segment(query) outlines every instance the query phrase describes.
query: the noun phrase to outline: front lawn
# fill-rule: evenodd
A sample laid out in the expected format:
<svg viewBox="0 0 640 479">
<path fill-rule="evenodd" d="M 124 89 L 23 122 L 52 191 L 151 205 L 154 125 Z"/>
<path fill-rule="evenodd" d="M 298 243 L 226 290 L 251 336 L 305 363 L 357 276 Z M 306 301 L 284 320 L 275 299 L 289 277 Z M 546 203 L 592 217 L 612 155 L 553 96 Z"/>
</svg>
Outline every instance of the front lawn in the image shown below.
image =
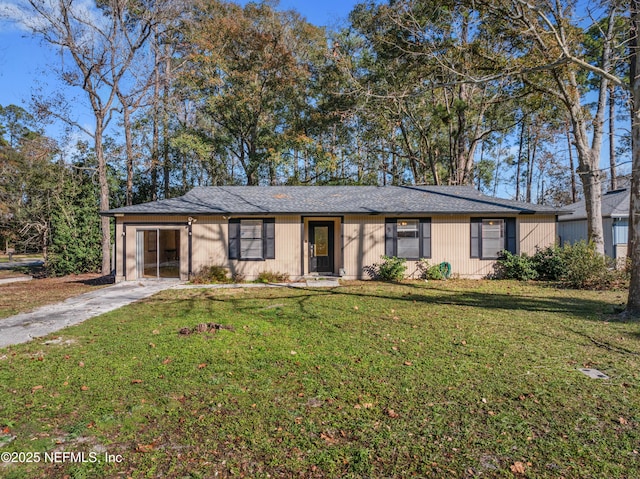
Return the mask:
<svg viewBox="0 0 640 479">
<path fill-rule="evenodd" d="M 332 291 L 279 288 L 169 291 L 56 334 L 53 345 L 39 341 L 0 350 L 0 452 L 39 453 L 40 464 L 0 464 L 1 478 L 122 477 L 462 477 L 632 478 L 640 476 L 640 324 L 614 322 L 612 312 L 626 298 L 623 292 L 579 292 L 513 282 L 455 281 L 392 285 L 372 282 L 352 284 Z M 611 377 L 607 380 L 591 379 L 576 369 L 595 367 Z M 62 456 L 61 452 L 86 453 L 83 463 L 80 456 Z"/>
</svg>

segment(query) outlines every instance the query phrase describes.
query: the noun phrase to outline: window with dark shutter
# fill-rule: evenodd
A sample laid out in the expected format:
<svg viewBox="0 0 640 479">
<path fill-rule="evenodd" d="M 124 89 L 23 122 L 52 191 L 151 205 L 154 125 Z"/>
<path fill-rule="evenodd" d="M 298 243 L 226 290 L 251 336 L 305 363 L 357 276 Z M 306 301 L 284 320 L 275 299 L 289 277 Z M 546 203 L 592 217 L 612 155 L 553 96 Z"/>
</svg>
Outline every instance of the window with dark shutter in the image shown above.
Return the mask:
<svg viewBox="0 0 640 479">
<path fill-rule="evenodd" d="M 431 218 L 385 218 L 385 255 L 414 260 L 431 257 Z"/>
<path fill-rule="evenodd" d="M 396 256 L 396 242 L 397 238 L 396 227 L 396 219 L 386 219 L 385 228 L 385 255 L 391 257 Z"/>
<path fill-rule="evenodd" d="M 471 242 L 470 258 L 495 259 L 499 257 L 501 251 L 506 250 L 512 253 L 516 254 L 517 250 L 517 227 L 516 218 L 471 218 L 470 224 Z"/>
<path fill-rule="evenodd" d="M 421 233 L 421 249 L 420 258 L 431 258 L 431 218 L 420 219 Z"/>
<path fill-rule="evenodd" d="M 254 260 L 275 259 L 275 218 L 257 219 L 250 218 L 246 219 L 234 219 L 229 220 L 229 259 L 248 260 Z"/>
<path fill-rule="evenodd" d="M 240 221 L 233 219 L 229 221 L 228 229 L 229 241 L 229 259 L 240 259 L 240 247 L 239 243 L 240 235 Z"/>
<path fill-rule="evenodd" d="M 482 222 L 482 218 L 471 218 L 471 250 L 471 258 L 479 258 L 480 256 L 481 227 Z"/>
<path fill-rule="evenodd" d="M 265 259 L 275 259 L 275 219 L 263 219 L 263 239 L 264 237 L 263 254 Z"/>
</svg>

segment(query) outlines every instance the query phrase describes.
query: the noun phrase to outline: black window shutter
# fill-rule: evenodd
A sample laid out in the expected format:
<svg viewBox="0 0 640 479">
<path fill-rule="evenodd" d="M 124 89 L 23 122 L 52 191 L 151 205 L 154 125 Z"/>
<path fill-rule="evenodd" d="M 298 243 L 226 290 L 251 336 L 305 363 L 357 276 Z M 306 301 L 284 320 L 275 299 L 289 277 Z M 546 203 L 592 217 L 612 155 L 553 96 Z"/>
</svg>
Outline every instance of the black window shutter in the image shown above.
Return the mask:
<svg viewBox="0 0 640 479">
<path fill-rule="evenodd" d="M 471 250 L 470 258 L 479 258 L 481 249 L 481 240 L 482 218 L 471 218 L 470 226 L 471 228 L 471 244 L 470 242 Z"/>
<path fill-rule="evenodd" d="M 388 217 L 385 221 L 385 255 L 391 257 L 396 256 L 397 236 L 397 220 L 394 218 L 390 219 Z"/>
<path fill-rule="evenodd" d="M 275 259 L 275 219 L 273 218 L 263 219 L 263 255 L 264 259 Z"/>
<path fill-rule="evenodd" d="M 505 249 L 513 254 L 517 254 L 517 247 L 516 222 L 516 218 L 505 218 Z"/>
<path fill-rule="evenodd" d="M 422 258 L 431 258 L 431 218 L 424 218 L 420 220 L 420 237 L 421 235 L 420 256 Z"/>
<path fill-rule="evenodd" d="M 230 219 L 228 225 L 229 247 L 228 251 L 229 255 L 229 259 L 240 259 L 240 219 Z"/>
</svg>

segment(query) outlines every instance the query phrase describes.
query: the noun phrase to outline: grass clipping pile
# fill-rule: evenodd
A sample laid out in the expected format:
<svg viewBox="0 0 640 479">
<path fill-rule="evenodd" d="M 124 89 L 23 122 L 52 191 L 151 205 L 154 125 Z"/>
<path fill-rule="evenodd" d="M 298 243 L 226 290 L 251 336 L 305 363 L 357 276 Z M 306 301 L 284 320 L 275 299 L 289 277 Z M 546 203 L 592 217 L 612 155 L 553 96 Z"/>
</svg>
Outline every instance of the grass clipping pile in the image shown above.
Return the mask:
<svg viewBox="0 0 640 479">
<path fill-rule="evenodd" d="M 184 327 L 179 330 L 177 334 L 183 335 L 187 335 L 199 333 L 208 333 L 212 332 L 214 333 L 220 330 L 225 330 L 234 331 L 234 328 L 231 326 L 215 323 L 201 323 L 191 328 Z"/>
</svg>

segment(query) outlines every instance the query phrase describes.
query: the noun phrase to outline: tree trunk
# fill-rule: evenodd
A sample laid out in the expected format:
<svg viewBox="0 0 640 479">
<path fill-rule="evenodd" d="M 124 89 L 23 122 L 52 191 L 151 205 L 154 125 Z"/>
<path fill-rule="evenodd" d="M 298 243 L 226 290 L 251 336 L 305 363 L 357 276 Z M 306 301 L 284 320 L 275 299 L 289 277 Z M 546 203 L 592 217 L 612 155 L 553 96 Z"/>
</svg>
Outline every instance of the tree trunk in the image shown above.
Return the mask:
<svg viewBox="0 0 640 479">
<path fill-rule="evenodd" d="M 576 177 L 575 167 L 574 163 L 573 154 L 573 146 L 571 140 L 569 121 L 567 119 L 566 126 L 566 132 L 568 147 L 569 161 L 569 165 L 571 176 L 571 193 L 572 203 L 575 203 L 577 200 Z"/>
<path fill-rule="evenodd" d="M 109 188 L 107 174 L 107 166 L 104 156 L 103 143 L 103 124 L 104 120 L 100 115 L 96 115 L 96 124 L 94 140 L 95 153 L 98 166 L 98 177 L 100 189 L 100 210 L 105 211 L 109 209 Z M 101 272 L 104 276 L 111 274 L 111 238 L 110 219 L 106 216 L 101 216 L 101 229 L 102 237 L 101 241 L 102 251 L 102 265 Z"/>
<path fill-rule="evenodd" d="M 167 51 L 168 47 L 166 44 L 164 53 L 165 59 L 164 81 L 163 90 L 162 115 L 163 157 L 163 164 L 164 198 L 171 198 L 170 185 L 170 175 L 171 167 L 169 149 L 169 113 L 170 85 L 170 79 L 172 74 L 171 69 L 171 58 Z"/>
<path fill-rule="evenodd" d="M 611 190 L 616 190 L 617 188 L 616 156 L 615 149 L 615 85 L 611 84 L 609 87 L 609 150 Z"/>
<path fill-rule="evenodd" d="M 133 143 L 131 130 L 130 113 L 128 106 L 125 99 L 121 98 L 120 100 L 123 108 L 123 124 L 125 136 L 126 164 L 127 175 L 126 182 L 126 205 L 129 206 L 133 204 L 133 182 L 134 162 Z"/>
<path fill-rule="evenodd" d="M 631 0 L 631 30 L 630 34 L 631 66 L 632 122 L 632 174 L 630 198 L 629 225 L 629 239 L 628 252 L 631 263 L 631 275 L 629 291 L 626 309 L 623 316 L 640 318 L 640 78 L 638 74 L 640 70 L 640 57 L 638 53 L 639 43 L 637 36 L 640 32 L 640 0 Z"/>
<path fill-rule="evenodd" d="M 568 88 L 556 77 L 559 86 L 564 92 L 564 100 L 572 124 L 574 140 L 579 162 L 578 170 L 583 187 L 587 217 L 587 231 L 589 241 L 594 244 L 597 253 L 604 255 L 604 239 L 601 206 L 602 193 L 601 182 L 601 172 L 599 168 L 604 120 L 604 113 L 608 83 L 605 78 L 601 78 L 596 115 L 590 123 L 591 129 L 591 136 L 587 131 L 588 127 L 581 101 L 577 80 L 573 72 L 568 73 L 569 84 Z"/>
<path fill-rule="evenodd" d="M 535 160 L 537 140 L 536 135 L 532 136 L 531 129 L 531 125 L 529 125 L 527 131 L 527 165 L 526 188 L 526 192 L 525 201 L 530 203 L 532 200 L 532 193 L 533 171 L 534 164 Z"/>
<path fill-rule="evenodd" d="M 519 142 L 518 153 L 516 159 L 516 187 L 515 200 L 520 202 L 520 187 L 521 165 L 522 155 L 524 144 L 524 137 L 525 133 L 526 123 L 525 119 L 523 118 L 521 126 Z"/>
</svg>

